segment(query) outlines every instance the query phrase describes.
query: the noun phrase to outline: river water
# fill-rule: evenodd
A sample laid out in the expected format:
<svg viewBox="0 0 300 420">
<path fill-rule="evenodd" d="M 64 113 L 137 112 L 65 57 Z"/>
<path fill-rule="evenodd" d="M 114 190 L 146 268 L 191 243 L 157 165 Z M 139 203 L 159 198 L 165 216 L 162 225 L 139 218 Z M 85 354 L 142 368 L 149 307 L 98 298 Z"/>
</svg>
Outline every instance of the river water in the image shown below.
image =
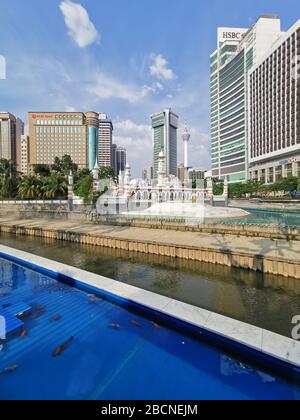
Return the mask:
<svg viewBox="0 0 300 420">
<path fill-rule="evenodd" d="M 0 240 L 2 244 L 70 265 L 163 295 L 255 325 L 275 332 L 290 337 L 292 328 L 292 318 L 296 315 L 300 315 L 300 280 L 259 273 L 212 264 L 144 254 L 106 248 L 80 245 L 72 243 L 52 240 L 1 234 Z"/>
</svg>

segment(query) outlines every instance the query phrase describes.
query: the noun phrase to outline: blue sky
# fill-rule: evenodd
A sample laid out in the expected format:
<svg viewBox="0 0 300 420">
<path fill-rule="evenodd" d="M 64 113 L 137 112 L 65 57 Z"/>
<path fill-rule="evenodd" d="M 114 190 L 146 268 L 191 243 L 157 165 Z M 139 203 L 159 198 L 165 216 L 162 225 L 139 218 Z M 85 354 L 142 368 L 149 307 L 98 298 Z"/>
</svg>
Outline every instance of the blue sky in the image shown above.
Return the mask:
<svg viewBox="0 0 300 420">
<path fill-rule="evenodd" d="M 300 16 L 300 0 L 256 0 L 248 1 L 226 0 L 80 0 L 0 0 L 0 54 L 5 57 L 7 65 L 7 79 L 0 81 L 0 111 L 7 110 L 22 118 L 26 123 L 28 111 L 76 110 L 85 112 L 91 110 L 107 112 L 115 123 L 114 141 L 128 149 L 128 158 L 136 175 L 140 174 L 141 167 L 152 163 L 150 114 L 171 106 L 180 117 L 181 127 L 187 121 L 192 133 L 190 152 L 192 166 L 210 167 L 209 135 L 209 55 L 216 46 L 217 26 L 250 27 L 261 13 L 275 14 L 281 17 L 283 30 L 288 29 Z M 182 148 L 179 142 L 179 159 L 182 159 Z"/>
</svg>

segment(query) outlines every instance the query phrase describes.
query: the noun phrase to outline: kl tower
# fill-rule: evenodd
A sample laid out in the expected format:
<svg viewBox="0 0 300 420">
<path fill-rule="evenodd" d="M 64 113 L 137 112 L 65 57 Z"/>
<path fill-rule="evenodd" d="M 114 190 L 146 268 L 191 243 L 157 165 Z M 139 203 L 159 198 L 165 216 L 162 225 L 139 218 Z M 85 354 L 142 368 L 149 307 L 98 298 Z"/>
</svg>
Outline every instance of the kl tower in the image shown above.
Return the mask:
<svg viewBox="0 0 300 420">
<path fill-rule="evenodd" d="M 191 137 L 187 127 L 187 125 L 186 124 L 184 131 L 183 136 L 182 134 L 182 138 L 184 145 L 184 165 L 185 169 L 188 169 L 189 165 L 188 164 L 188 145 L 190 138 Z"/>
</svg>

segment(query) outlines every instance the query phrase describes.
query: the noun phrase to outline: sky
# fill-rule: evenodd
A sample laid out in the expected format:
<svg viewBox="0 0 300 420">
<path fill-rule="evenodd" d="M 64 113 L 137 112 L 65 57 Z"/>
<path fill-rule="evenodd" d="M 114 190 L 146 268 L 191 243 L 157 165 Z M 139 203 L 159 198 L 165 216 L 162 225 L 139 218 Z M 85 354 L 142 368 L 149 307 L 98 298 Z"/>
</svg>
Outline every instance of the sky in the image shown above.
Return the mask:
<svg viewBox="0 0 300 420">
<path fill-rule="evenodd" d="M 0 111 L 8 111 L 21 118 L 27 124 L 27 111 L 93 111 L 106 112 L 114 122 L 114 143 L 127 148 L 128 158 L 135 176 L 140 176 L 142 167 L 152 164 L 151 114 L 170 106 L 180 117 L 179 138 L 179 164 L 183 159 L 183 147 L 180 138 L 186 122 L 191 132 L 189 151 L 191 166 L 210 169 L 209 125 L 210 101 L 209 90 L 209 56 L 216 47 L 217 27 L 250 27 L 260 14 L 275 14 L 281 18 L 282 30 L 286 30 L 300 18 L 300 0 L 105 0 L 0 0 L 0 55 L 6 60 L 6 80 L 0 80 Z"/>
</svg>

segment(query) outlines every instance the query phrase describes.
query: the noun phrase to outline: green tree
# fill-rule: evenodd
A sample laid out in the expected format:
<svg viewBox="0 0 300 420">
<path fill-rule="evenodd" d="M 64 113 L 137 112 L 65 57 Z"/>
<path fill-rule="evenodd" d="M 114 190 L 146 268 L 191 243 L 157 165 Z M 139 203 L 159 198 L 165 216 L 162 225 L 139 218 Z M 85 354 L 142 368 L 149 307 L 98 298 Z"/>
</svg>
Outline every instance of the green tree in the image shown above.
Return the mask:
<svg viewBox="0 0 300 420">
<path fill-rule="evenodd" d="M 34 176 L 24 176 L 19 183 L 18 188 L 18 194 L 19 198 L 26 200 L 40 198 L 42 193 L 42 180 Z"/>
<path fill-rule="evenodd" d="M 289 177 L 287 178 L 283 178 L 279 181 L 274 184 L 274 191 L 279 192 L 279 191 L 283 191 L 285 193 L 295 190 L 298 188 L 298 178 L 296 177 Z"/>
<path fill-rule="evenodd" d="M 271 185 L 264 184 L 260 185 L 259 190 L 259 191 L 262 195 L 267 196 L 272 192 L 272 188 Z"/>
<path fill-rule="evenodd" d="M 93 199 L 93 179 L 91 175 L 86 175 L 82 177 L 75 183 L 74 189 L 75 193 L 75 194 L 83 199 L 85 204 L 87 205 L 91 203 Z"/>
<path fill-rule="evenodd" d="M 50 176 L 51 173 L 50 166 L 45 164 L 35 164 L 37 165 L 33 165 L 33 173 L 38 176 L 42 177 L 46 177 Z"/>
<path fill-rule="evenodd" d="M 247 192 L 247 188 L 245 184 L 241 183 L 235 183 L 233 184 L 229 184 L 229 196 L 231 197 L 242 198 Z"/>
<path fill-rule="evenodd" d="M 78 165 L 74 163 L 69 155 L 64 155 L 61 159 L 57 156 L 54 160 L 54 163 L 51 168 L 54 171 L 61 174 L 61 175 L 68 176 L 71 170 L 74 173 L 76 173 L 78 169 Z"/>
<path fill-rule="evenodd" d="M 111 167 L 101 167 L 99 171 L 99 179 L 102 180 L 111 179 L 115 184 L 118 182 L 118 178 L 115 173 L 114 169 Z"/>
<path fill-rule="evenodd" d="M 224 181 L 219 179 L 214 178 L 213 181 L 213 194 L 217 196 L 222 195 L 224 191 Z"/>
<path fill-rule="evenodd" d="M 19 174 L 17 170 L 16 164 L 12 161 L 5 159 L 0 159 L 0 193 L 1 197 L 6 198 L 13 198 L 16 196 L 18 188 Z"/>
<path fill-rule="evenodd" d="M 78 171 L 74 173 L 74 182 L 76 185 L 76 181 L 77 182 L 82 178 L 86 176 L 90 176 L 91 174 L 90 170 L 86 168 L 87 169 L 78 170 Z"/>
<path fill-rule="evenodd" d="M 44 199 L 66 198 L 67 194 L 67 183 L 65 177 L 64 177 L 57 173 L 53 173 L 50 177 L 47 177 L 43 179 L 43 184 L 41 189 L 43 194 Z"/>
</svg>

